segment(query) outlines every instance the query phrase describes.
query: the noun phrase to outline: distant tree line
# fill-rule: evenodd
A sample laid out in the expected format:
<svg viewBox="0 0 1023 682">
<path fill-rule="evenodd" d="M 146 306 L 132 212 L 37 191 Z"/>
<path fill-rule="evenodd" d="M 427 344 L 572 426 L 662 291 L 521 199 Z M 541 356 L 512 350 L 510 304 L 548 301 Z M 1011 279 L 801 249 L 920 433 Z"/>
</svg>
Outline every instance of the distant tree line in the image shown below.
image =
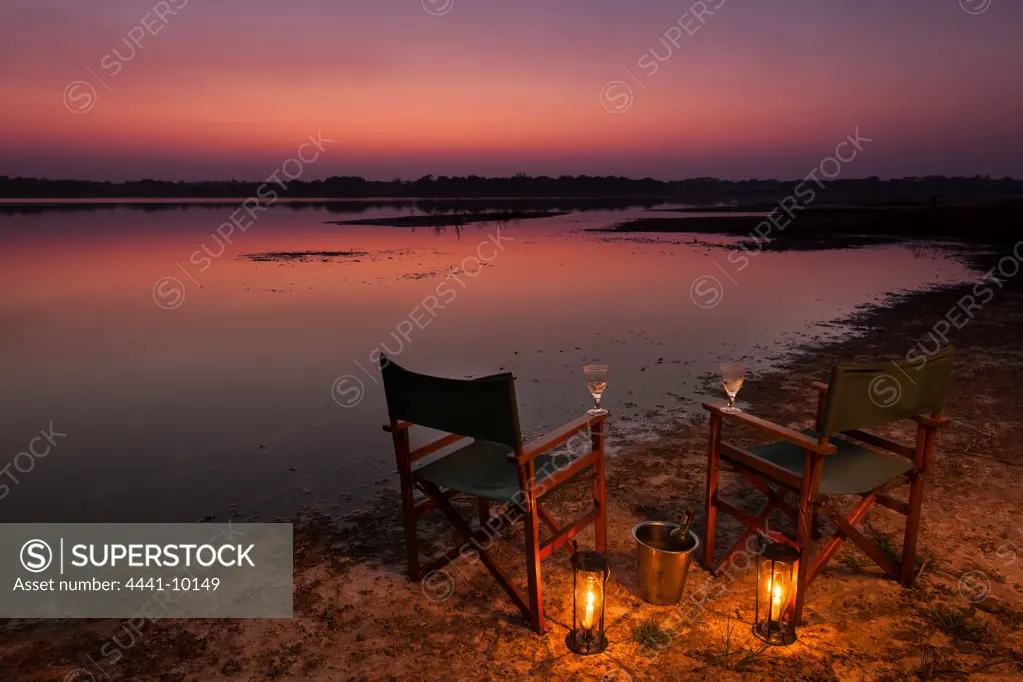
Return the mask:
<svg viewBox="0 0 1023 682">
<path fill-rule="evenodd" d="M 298 199 L 377 198 L 428 198 L 446 199 L 552 197 L 608 199 L 662 199 L 698 205 L 741 204 L 770 204 L 790 194 L 799 180 L 754 180 L 732 181 L 706 177 L 664 182 L 651 178 L 635 179 L 617 176 L 532 176 L 518 174 L 511 177 L 455 177 L 427 175 L 417 180 L 376 181 L 354 176 L 336 176 L 320 180 L 289 182 L 286 190 L 274 184 L 279 196 Z M 1008 178 L 927 176 L 882 180 L 876 177 L 827 181 L 826 191 L 820 192 L 820 202 L 870 204 L 902 203 L 921 204 L 959 203 L 1023 197 L 1023 181 Z M 0 176 L 0 198 L 166 198 L 197 199 L 242 198 L 253 196 L 264 182 L 232 181 L 177 182 L 146 179 L 124 182 L 40 179 Z"/>
</svg>

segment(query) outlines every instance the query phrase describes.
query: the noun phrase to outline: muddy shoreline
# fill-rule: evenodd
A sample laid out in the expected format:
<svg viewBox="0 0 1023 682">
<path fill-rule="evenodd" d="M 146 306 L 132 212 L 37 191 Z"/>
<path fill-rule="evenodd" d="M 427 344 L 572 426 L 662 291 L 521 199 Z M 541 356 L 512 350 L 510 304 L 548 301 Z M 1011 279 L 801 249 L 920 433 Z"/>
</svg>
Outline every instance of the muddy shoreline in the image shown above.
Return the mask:
<svg viewBox="0 0 1023 682">
<path fill-rule="evenodd" d="M 684 214 L 689 210 L 661 209 L 649 211 L 654 215 L 587 230 L 593 232 L 632 234 L 662 234 L 685 233 L 719 234 L 746 237 L 746 246 L 762 250 L 814 250 L 863 246 L 896 242 L 902 240 L 960 240 L 974 249 L 984 244 L 1013 243 L 1006 235 L 1016 234 L 1019 210 L 1023 205 L 1018 200 L 998 203 L 942 206 L 928 205 L 840 206 L 810 204 L 784 205 L 780 203 L 770 207 L 761 215 L 738 215 L 679 217 L 665 217 L 672 213 Z M 763 205 L 751 207 L 736 207 L 734 211 L 764 209 Z"/>
<path fill-rule="evenodd" d="M 1023 368 L 1023 274 L 993 282 L 978 272 L 978 282 L 897 296 L 885 307 L 864 309 L 853 317 L 854 335 L 835 343 L 803 345 L 779 369 L 749 377 L 739 396 L 750 412 L 788 426 L 804 428 L 810 424 L 816 399 L 808 382 L 825 379 L 834 361 L 904 357 L 919 341 L 929 344 L 938 320 L 961 319 L 962 300 L 986 282 L 993 294 L 966 322 L 944 334 L 959 349 L 946 414 L 953 422 L 938 438 L 933 473 L 928 480 L 919 550 L 923 565 L 915 586 L 905 589 L 889 579 L 860 552 L 844 548 L 807 593 L 808 619 L 793 647 L 759 651 L 748 633 L 752 619 L 752 575 L 715 579 L 694 565 L 680 609 L 650 606 L 638 600 L 631 527 L 643 519 L 678 519 L 688 505 L 697 507 L 696 530 L 702 534 L 706 423 L 699 409 L 650 416 L 670 428 L 623 445 L 608 463 L 608 535 L 612 577 L 608 597 L 609 649 L 603 656 L 572 656 L 564 646 L 565 624 L 571 618 L 570 572 L 564 550 L 543 562 L 544 602 L 552 631 L 542 638 L 532 634 L 481 564 L 463 560 L 452 566 L 450 590 L 411 584 L 404 577 L 404 553 L 397 496 L 386 493 L 343 520 L 313 515 L 295 520 L 295 617 L 290 620 L 163 620 L 146 623 L 114 657 L 101 649 L 125 624 L 115 621 L 9 622 L 0 629 L 0 678 L 14 682 L 63 679 L 80 668 L 103 680 L 434 680 L 438 679 L 705 680 L 793 680 L 1017 679 L 1023 668 L 1023 436 L 1016 377 Z M 881 549 L 902 547 L 898 516 L 880 509 L 869 517 L 869 532 Z M 447 549 L 456 538 L 442 519 L 428 515 L 419 526 L 425 551 Z M 549 507 L 558 518 L 570 519 L 585 508 L 585 485 L 557 492 Z M 520 529 L 495 544 L 494 553 L 523 582 Z M 724 475 L 723 495 L 753 511 L 763 498 L 732 475 Z M 742 529 L 723 520 L 718 526 L 719 554 Z M 764 437 L 728 426 L 727 438 L 742 445 L 765 441 Z M 1008 251 L 972 254 L 973 264 L 995 268 Z M 908 425 L 880 430 L 905 442 L 913 436 Z M 655 645 L 639 634 L 653 627 L 667 635 Z M 588 530 L 580 544 L 593 543 Z"/>
</svg>

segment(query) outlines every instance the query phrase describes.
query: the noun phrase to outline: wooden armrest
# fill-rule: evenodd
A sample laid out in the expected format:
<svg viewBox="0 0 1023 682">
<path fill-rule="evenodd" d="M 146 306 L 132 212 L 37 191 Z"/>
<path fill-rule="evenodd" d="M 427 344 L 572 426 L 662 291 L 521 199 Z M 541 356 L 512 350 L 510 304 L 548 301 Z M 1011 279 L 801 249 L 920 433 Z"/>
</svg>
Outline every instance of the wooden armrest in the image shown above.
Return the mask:
<svg viewBox="0 0 1023 682">
<path fill-rule="evenodd" d="M 467 437 L 457 434 L 449 434 L 434 441 L 424 445 L 411 452 L 409 456 L 409 461 L 415 461 L 455 443 Z"/>
<path fill-rule="evenodd" d="M 916 422 L 931 427 L 938 428 L 946 426 L 950 421 L 947 417 L 941 416 L 934 417 L 929 415 L 919 415 L 911 418 Z"/>
<path fill-rule="evenodd" d="M 609 414 L 594 416 L 588 414 L 574 420 L 530 443 L 525 447 L 521 458 L 515 453 L 511 453 L 507 456 L 510 461 L 514 461 L 520 464 L 526 463 L 534 459 L 538 455 L 548 451 L 567 441 L 578 432 L 591 428 L 605 420 Z"/>
<path fill-rule="evenodd" d="M 588 468 L 594 466 L 598 453 L 591 452 L 586 455 L 573 460 L 567 466 L 563 465 L 556 468 L 549 476 L 538 481 L 536 487 L 536 495 L 538 499 L 546 495 L 568 481 L 574 478 Z"/>
<path fill-rule="evenodd" d="M 744 412 L 734 413 L 725 413 L 720 411 L 723 406 L 704 402 L 702 406 L 708 411 L 721 417 L 742 423 L 782 439 L 805 449 L 824 455 L 831 454 L 837 451 L 837 447 L 832 444 L 823 445 L 801 433 Z"/>
<path fill-rule="evenodd" d="M 394 426 L 386 424 L 382 427 L 384 431 L 394 433 L 402 430 L 406 430 L 413 426 L 413 423 L 406 421 L 397 422 Z"/>
<path fill-rule="evenodd" d="M 815 381 L 811 383 L 810 387 L 820 393 L 827 393 L 829 389 L 829 385 L 827 383 Z"/>
</svg>

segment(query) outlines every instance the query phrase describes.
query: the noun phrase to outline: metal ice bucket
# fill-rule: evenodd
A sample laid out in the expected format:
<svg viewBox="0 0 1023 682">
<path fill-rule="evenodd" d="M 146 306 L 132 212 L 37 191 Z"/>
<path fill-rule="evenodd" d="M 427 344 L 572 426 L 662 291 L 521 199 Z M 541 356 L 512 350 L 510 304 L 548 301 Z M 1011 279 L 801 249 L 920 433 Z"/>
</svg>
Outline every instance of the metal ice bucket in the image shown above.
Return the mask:
<svg viewBox="0 0 1023 682">
<path fill-rule="evenodd" d="M 672 531 L 679 528 L 678 524 L 655 521 L 647 521 L 634 526 L 632 533 L 637 545 L 639 592 L 642 599 L 648 603 L 665 606 L 677 604 L 681 598 L 692 556 L 699 546 L 699 540 L 691 530 L 685 539 L 670 536 Z"/>
</svg>

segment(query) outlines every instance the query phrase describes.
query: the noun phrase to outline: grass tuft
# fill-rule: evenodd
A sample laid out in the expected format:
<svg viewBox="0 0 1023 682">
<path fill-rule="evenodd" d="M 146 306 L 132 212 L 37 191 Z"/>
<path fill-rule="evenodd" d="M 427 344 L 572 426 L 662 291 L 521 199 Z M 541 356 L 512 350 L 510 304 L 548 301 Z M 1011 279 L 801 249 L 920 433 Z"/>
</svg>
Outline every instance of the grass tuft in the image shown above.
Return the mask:
<svg viewBox="0 0 1023 682">
<path fill-rule="evenodd" d="M 631 628 L 631 639 L 646 648 L 655 648 L 662 649 L 667 647 L 671 641 L 671 635 L 666 631 L 653 619 L 647 618 L 637 625 Z"/>
<path fill-rule="evenodd" d="M 725 633 L 717 649 L 712 650 L 710 658 L 713 663 L 727 670 L 738 672 L 745 672 L 749 670 L 749 666 L 770 646 L 766 643 L 762 643 L 758 646 L 753 645 L 749 642 L 760 642 L 751 636 L 746 643 L 737 645 L 733 639 L 734 623 L 729 615 L 726 625 Z"/>
<path fill-rule="evenodd" d="M 963 641 L 974 642 L 980 642 L 986 637 L 987 631 L 986 624 L 968 615 L 960 609 L 940 606 L 930 608 L 929 611 L 931 619 L 939 630 L 949 636 Z"/>
</svg>

